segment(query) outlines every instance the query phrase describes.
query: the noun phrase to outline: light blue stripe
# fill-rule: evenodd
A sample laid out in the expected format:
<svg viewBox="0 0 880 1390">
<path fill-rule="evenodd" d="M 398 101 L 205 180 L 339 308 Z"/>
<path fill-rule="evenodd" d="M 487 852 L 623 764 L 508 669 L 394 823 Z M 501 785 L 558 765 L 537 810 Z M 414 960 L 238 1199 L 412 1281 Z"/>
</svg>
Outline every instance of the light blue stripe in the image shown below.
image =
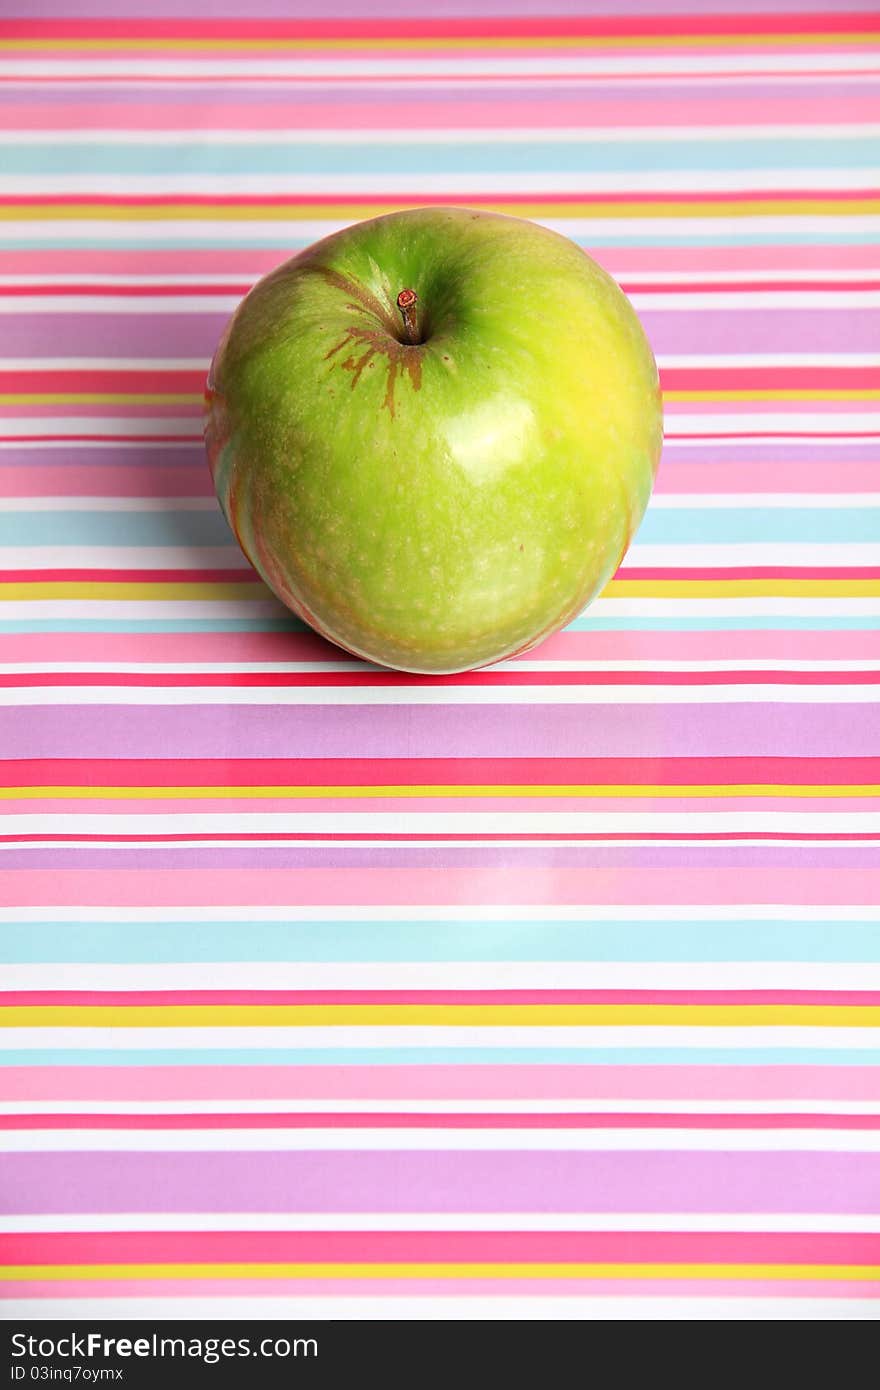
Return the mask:
<svg viewBox="0 0 880 1390">
<path fill-rule="evenodd" d="M 830 543 L 880 542 L 880 507 L 789 508 L 669 506 L 649 509 L 638 532 L 639 544 L 705 545 L 715 543 L 763 542 Z M 218 507 L 217 511 L 126 511 L 14 512 L 0 513 L 0 545 L 37 546 L 121 545 L 146 546 L 229 546 L 233 541 L 232 534 Z"/>
<path fill-rule="evenodd" d="M 158 1050 L 22 1049 L 0 1052 L 0 1066 L 219 1066 L 462 1065 L 713 1065 L 880 1066 L 880 1050 L 771 1048 L 765 1049 L 660 1048 L 654 1049 L 634 1047 L 613 1049 L 541 1048 L 504 1049 L 480 1048 L 426 1048 L 252 1049 Z"/>
<path fill-rule="evenodd" d="M 638 538 L 640 544 L 673 544 L 677 545 L 750 542 L 848 543 L 859 542 L 880 542 L 880 508 L 760 508 L 723 507 L 711 508 L 671 506 L 649 509 L 639 529 Z"/>
<path fill-rule="evenodd" d="M 482 138 L 421 142 L 317 143 L 290 138 L 275 143 L 175 143 L 171 145 L 89 143 L 70 145 L 50 141 L 3 148 L 4 171 L 9 175 L 139 176 L 193 175 L 198 177 L 370 175 L 384 179 L 422 174 L 427 166 L 433 174 L 456 176 L 489 173 L 498 175 L 699 172 L 823 168 L 873 170 L 878 162 L 875 138 L 844 133 L 820 137 L 780 133 L 772 139 L 730 138 L 726 140 L 696 141 L 667 132 L 663 141 L 607 140 L 587 136 L 577 141 L 525 140 L 502 142 Z"/>
<path fill-rule="evenodd" d="M 718 218 L 719 227 L 714 233 L 698 235 L 676 234 L 673 227 L 661 232 L 611 232 L 597 222 L 588 239 L 578 236 L 571 238 L 584 247 L 623 247 L 661 249 L 665 247 L 681 247 L 777 245 L 876 245 L 875 232 L 849 228 L 847 216 L 840 216 L 838 229 L 821 232 L 799 229 L 794 225 L 799 219 L 789 218 L 789 229 L 758 234 L 739 231 L 735 220 Z M 198 247 L 204 250 L 243 250 L 282 246 L 291 253 L 310 244 L 311 238 L 296 235 L 288 225 L 280 222 L 259 235 L 242 223 L 242 235 L 207 235 L 198 239 Z M 77 249 L 124 250 L 191 250 L 193 243 L 189 240 L 140 238 L 133 236 L 118 238 L 85 235 L 40 239 L 40 250 Z M 0 237 L 0 249 L 34 251 L 33 240 Z M 532 219 L 542 224 L 565 229 L 566 218 Z M 328 223 L 328 231 L 347 225 L 342 222 Z"/>
<path fill-rule="evenodd" d="M 728 921 L 557 921 L 257 922 L 168 922 L 91 923 L 87 922 L 3 923 L 0 927 L 0 962 L 16 963 L 309 962 L 526 962 L 597 961 L 628 962 L 875 962 L 880 961 L 880 922 L 826 921 L 744 921 L 733 918 Z"/>
<path fill-rule="evenodd" d="M 234 537 L 218 506 L 214 511 L 175 510 L 151 511 L 47 511 L 31 512 L 23 511 L 0 513 L 0 545 L 29 546 L 79 546 L 83 545 L 173 547 L 227 547 L 235 544 Z M 252 571 L 243 569 L 243 574 L 248 576 Z"/>
<path fill-rule="evenodd" d="M 567 631 L 639 631 L 794 630 L 817 631 L 856 630 L 877 631 L 878 616 L 829 616 L 817 615 L 810 617 L 783 615 L 727 617 L 653 617 L 603 618 L 594 616 L 589 611 L 568 625 Z M 175 633 L 180 632 L 293 632 L 307 630 L 304 624 L 293 618 L 267 619 L 142 619 L 127 617 L 123 619 L 64 619 L 0 620 L 0 633 L 67 632 Z"/>
</svg>

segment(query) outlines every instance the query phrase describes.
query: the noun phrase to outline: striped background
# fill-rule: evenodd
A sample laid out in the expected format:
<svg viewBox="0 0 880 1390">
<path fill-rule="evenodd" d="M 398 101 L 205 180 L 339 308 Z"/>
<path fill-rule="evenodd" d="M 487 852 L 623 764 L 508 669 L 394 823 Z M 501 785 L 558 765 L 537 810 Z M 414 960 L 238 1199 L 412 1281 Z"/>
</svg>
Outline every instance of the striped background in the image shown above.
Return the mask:
<svg viewBox="0 0 880 1390">
<path fill-rule="evenodd" d="M 0 1069 L 0 1289 L 7 1315 L 181 1312 L 212 1318 L 298 1311 L 343 1317 L 874 1318 L 880 1271 L 880 757 L 880 418 L 878 6 L 870 0 L 705 0 L 577 0 L 435 0 L 434 4 L 332 0 L 213 0 L 210 20 L 169 0 L 57 3 L 10 3 L 0 17 L 0 546 L 0 796 L 3 1065 Z M 630 293 L 657 351 L 667 402 L 667 442 L 654 502 L 622 569 L 590 611 L 535 652 L 478 676 L 401 677 L 352 662 L 292 621 L 248 571 L 213 501 L 200 443 L 200 391 L 223 321 L 255 277 L 319 235 L 382 209 L 437 201 L 511 210 L 558 228 L 593 252 Z"/>
</svg>

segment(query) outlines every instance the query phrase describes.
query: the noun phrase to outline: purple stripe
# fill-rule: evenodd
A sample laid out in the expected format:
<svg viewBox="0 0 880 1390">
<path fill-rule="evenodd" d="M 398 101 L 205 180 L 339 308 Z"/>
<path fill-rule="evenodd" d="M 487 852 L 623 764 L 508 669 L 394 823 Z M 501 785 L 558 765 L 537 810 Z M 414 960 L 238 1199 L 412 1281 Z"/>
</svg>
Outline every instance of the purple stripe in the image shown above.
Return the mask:
<svg viewBox="0 0 880 1390">
<path fill-rule="evenodd" d="M 390 1143 L 388 1151 L 230 1152 L 74 1152 L 10 1154 L 0 1157 L 0 1209 L 7 1213 L 201 1212 L 505 1212 L 623 1211 L 880 1213 L 880 1156 L 866 1153 L 808 1152 L 423 1152 L 395 1151 Z"/>
<path fill-rule="evenodd" d="M 456 17 L 562 15 L 587 16 L 658 15 L 658 0 L 471 0 L 434 0 L 429 10 L 432 18 Z M 6 18 L 28 17 L 91 18 L 100 16 L 160 18 L 181 16 L 180 0 L 118 0 L 112 5 L 103 0 L 15 0 L 4 12 Z M 252 0 L 247 6 L 248 18 L 306 19 L 365 18 L 364 0 Z M 827 0 L 775 0 L 771 7 L 766 0 L 677 0 L 669 8 L 673 14 L 740 13 L 763 15 L 770 9 L 775 13 L 814 13 L 832 10 Z M 369 18 L 424 19 L 425 7 L 413 0 L 373 0 L 368 8 Z M 243 12 L 242 0 L 211 0 L 210 17 L 239 18 Z M 876 0 L 844 0 L 847 11 L 870 13 L 876 10 Z"/>
<path fill-rule="evenodd" d="M 628 871 L 649 868 L 741 868 L 745 870 L 765 868 L 871 870 L 880 866 L 880 847 L 876 843 L 859 846 L 771 845 L 720 847 L 710 841 L 698 846 L 575 846 L 557 847 L 522 843 L 515 846 L 403 847 L 364 846 L 357 848 L 278 844 L 237 848 L 229 846 L 215 848 L 182 846 L 159 849 L 139 849 L 131 846 L 115 849 L 34 848 L 2 847 L 3 870 L 61 870 L 74 869 L 108 871 L 131 869 L 167 870 L 228 869 L 354 869 L 399 868 L 493 869 L 532 866 L 541 870 L 564 868 L 617 868 Z M 174 833 L 173 815 L 162 819 L 161 832 Z M 76 835 L 76 822 L 71 819 L 70 833 Z"/>
<path fill-rule="evenodd" d="M 518 757 L 526 750 L 534 757 L 766 756 L 819 757 L 880 755 L 880 706 L 815 704 L 661 704 L 653 705 L 470 705 L 442 706 L 276 705 L 137 706 L 5 707 L 0 710 L 0 748 L 19 758 L 66 757 L 75 749 L 78 757 L 275 758 L 283 748 L 286 757 L 336 758 L 421 757 Z"/>
<path fill-rule="evenodd" d="M 872 352 L 880 339 L 880 312 L 868 310 L 738 310 L 693 312 L 642 308 L 639 314 L 657 355 L 668 353 L 801 351 L 807 342 L 812 352 Z M 229 315 L 222 313 L 194 313 L 132 314 L 43 313 L 9 316 L 4 326 L 4 356 L 79 356 L 86 342 L 93 356 L 153 357 L 174 356 L 210 356 Z M 279 240 L 283 240 L 284 228 L 279 224 Z"/>
<path fill-rule="evenodd" d="M 639 307 L 639 315 L 656 355 L 675 353 L 797 352 L 809 344 L 811 352 L 875 352 L 880 338 L 880 315 L 876 311 L 800 309 L 687 310 L 661 310 Z"/>
<path fill-rule="evenodd" d="M 880 479 L 880 448 L 876 441 L 860 441 L 850 446 L 831 439 L 784 442 L 773 440 L 742 440 L 720 448 L 716 443 L 702 443 L 693 447 L 683 446 L 678 440 L 666 440 L 663 451 L 663 468 L 679 464 L 692 464 L 707 468 L 758 459 L 768 464 L 802 461 L 816 463 L 820 461 L 829 464 L 876 463 Z M 71 448 L 65 444 L 54 444 L 31 448 L 22 447 L 16 443 L 0 444 L 0 466 L 71 466 L 80 469 L 86 461 L 88 466 L 125 467 L 139 466 L 154 470 L 158 461 L 165 467 L 172 465 L 183 468 L 205 464 L 205 455 L 201 443 L 168 451 L 161 457 L 162 443 L 133 442 L 85 451 Z M 829 493 L 834 491 L 834 475 L 829 475 Z"/>
<path fill-rule="evenodd" d="M 99 95 L 102 106 L 151 105 L 155 96 L 141 88 L 129 90 L 78 82 L 74 97 L 67 88 L 14 88 L 4 94 L 4 103 L 20 106 L 61 106 L 90 101 Z M 797 100 L 814 94 L 824 103 L 853 98 L 852 82 L 828 82 L 816 77 L 792 76 L 781 90 L 779 84 L 758 81 L 735 87 L 735 100 L 745 106 L 772 100 Z M 507 84 L 497 90 L 482 84 L 473 94 L 483 109 L 553 105 L 584 100 L 585 86 L 562 82 L 545 87 L 525 84 L 515 87 Z M 346 87 L 344 80 L 334 80 L 331 91 L 318 87 L 296 89 L 296 105 L 323 108 L 343 102 L 354 113 L 359 107 L 386 106 L 390 97 L 387 88 L 366 89 L 356 86 Z M 668 108 L 694 99 L 695 88 L 686 84 L 640 85 L 635 75 L 625 83 L 626 102 Z M 414 107 L 460 104 L 463 96 L 462 87 L 436 82 L 426 89 L 408 89 L 404 96 L 394 93 L 402 112 Z M 259 87 L 237 87 L 225 107 L 286 106 L 290 101 L 290 87 L 271 84 Z M 217 108 L 218 101 L 216 89 L 183 86 L 162 91 L 162 107 L 181 105 Z M 622 84 L 616 81 L 612 88 L 593 87 L 588 93 L 591 107 L 605 100 L 617 105 Z M 485 138 L 491 140 L 495 134 L 491 127 L 485 131 Z M 51 131 L 43 132 L 47 142 L 51 141 Z M 93 135 L 96 142 L 101 140 L 100 130 Z"/>
<path fill-rule="evenodd" d="M 173 467 L 183 470 L 197 465 L 204 468 L 208 478 L 206 455 L 201 442 L 186 446 L 180 445 L 171 450 L 160 442 L 135 441 L 125 444 L 116 443 L 107 447 L 72 448 L 66 444 L 50 444 L 29 448 L 13 443 L 0 445 L 0 467 L 49 467 L 69 466 L 73 469 L 90 468 L 103 465 L 110 470 L 121 467 L 142 467 L 145 471 Z M 155 490 L 151 487 L 146 495 L 153 495 Z"/>
<path fill-rule="evenodd" d="M 41 314 L 4 315 L 3 356 L 37 357 L 80 356 L 85 346 L 93 357 L 199 357 L 209 360 L 229 314 L 75 313 Z"/>
</svg>

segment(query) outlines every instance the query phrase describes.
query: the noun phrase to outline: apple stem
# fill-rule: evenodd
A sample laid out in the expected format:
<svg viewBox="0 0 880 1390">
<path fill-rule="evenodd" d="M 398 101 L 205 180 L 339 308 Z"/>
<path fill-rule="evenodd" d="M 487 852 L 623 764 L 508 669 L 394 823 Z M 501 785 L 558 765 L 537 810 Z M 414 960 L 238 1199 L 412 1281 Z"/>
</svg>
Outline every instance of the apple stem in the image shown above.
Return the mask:
<svg viewBox="0 0 880 1390">
<path fill-rule="evenodd" d="M 417 345 L 420 341 L 416 310 L 418 298 L 413 289 L 405 288 L 397 295 L 397 305 L 401 312 L 406 342 L 410 345 Z"/>
</svg>

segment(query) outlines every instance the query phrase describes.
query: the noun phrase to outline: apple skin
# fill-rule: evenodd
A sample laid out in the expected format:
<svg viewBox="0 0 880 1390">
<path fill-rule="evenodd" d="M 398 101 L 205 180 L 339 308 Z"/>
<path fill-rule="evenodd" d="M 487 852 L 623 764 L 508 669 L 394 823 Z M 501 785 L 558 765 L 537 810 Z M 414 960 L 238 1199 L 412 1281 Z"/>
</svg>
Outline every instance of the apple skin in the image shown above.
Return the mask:
<svg viewBox="0 0 880 1390">
<path fill-rule="evenodd" d="M 420 208 L 371 219 L 329 236 L 266 275 L 247 295 L 227 326 L 212 363 L 206 391 L 205 440 L 217 496 L 244 553 L 273 592 L 317 631 L 353 654 L 387 667 L 418 673 L 451 673 L 476 668 L 529 649 L 571 620 L 597 595 L 615 571 L 647 506 L 662 444 L 662 405 L 655 360 L 633 308 L 610 276 L 567 238 L 524 220 L 461 208 Z M 397 295 L 406 288 L 417 292 L 418 343 L 408 343 Z"/>
</svg>

